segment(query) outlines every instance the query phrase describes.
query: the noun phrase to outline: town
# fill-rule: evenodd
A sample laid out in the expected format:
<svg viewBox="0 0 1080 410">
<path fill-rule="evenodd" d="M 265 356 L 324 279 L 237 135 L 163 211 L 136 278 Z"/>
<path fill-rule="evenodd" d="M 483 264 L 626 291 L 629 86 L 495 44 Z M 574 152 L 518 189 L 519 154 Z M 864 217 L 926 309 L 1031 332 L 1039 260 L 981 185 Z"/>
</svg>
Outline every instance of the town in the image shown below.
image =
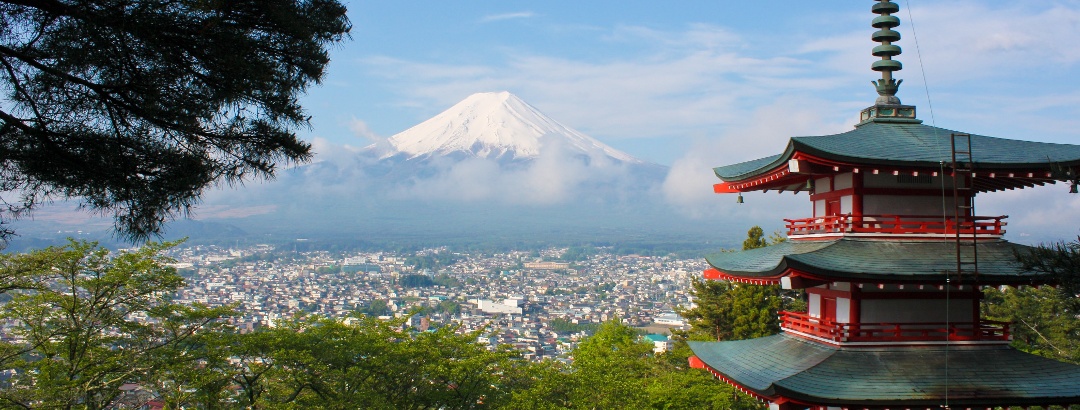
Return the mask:
<svg viewBox="0 0 1080 410">
<path fill-rule="evenodd" d="M 327 251 L 291 252 L 277 251 L 267 244 L 240 249 L 211 246 L 195 246 L 174 249 L 175 267 L 186 276 L 189 284 L 176 295 L 177 302 L 236 306 L 235 326 L 244 333 L 305 313 L 345 319 L 358 312 L 386 319 L 407 317 L 410 325 L 421 332 L 433 326 L 457 326 L 460 333 L 483 330 L 478 342 L 491 345 L 510 345 L 532 360 L 564 358 L 591 329 L 601 322 L 617 319 L 646 333 L 659 352 L 667 349 L 669 329 L 686 326 L 674 309 L 691 306 L 690 281 L 706 267 L 705 258 L 681 259 L 675 256 L 616 255 L 611 249 L 595 248 L 587 254 L 566 248 L 496 253 L 461 253 L 442 248 L 422 250 L 410 253 L 370 252 L 335 255 Z"/>
</svg>

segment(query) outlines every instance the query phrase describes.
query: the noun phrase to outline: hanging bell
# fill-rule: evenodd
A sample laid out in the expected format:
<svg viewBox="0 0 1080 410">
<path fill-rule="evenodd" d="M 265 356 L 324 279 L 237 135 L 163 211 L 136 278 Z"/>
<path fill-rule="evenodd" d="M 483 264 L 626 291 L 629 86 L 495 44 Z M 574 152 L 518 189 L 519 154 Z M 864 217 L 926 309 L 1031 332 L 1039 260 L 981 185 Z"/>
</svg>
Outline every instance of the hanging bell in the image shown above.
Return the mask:
<svg viewBox="0 0 1080 410">
<path fill-rule="evenodd" d="M 737 198 L 737 202 L 735 203 L 741 204 L 745 203 L 743 197 L 740 192 Z M 1075 190 L 1075 186 L 1074 184 L 1074 188 Z"/>
<path fill-rule="evenodd" d="M 812 179 L 808 179 L 806 180 L 805 189 L 806 191 L 813 193 L 814 185 L 813 181 Z"/>
</svg>

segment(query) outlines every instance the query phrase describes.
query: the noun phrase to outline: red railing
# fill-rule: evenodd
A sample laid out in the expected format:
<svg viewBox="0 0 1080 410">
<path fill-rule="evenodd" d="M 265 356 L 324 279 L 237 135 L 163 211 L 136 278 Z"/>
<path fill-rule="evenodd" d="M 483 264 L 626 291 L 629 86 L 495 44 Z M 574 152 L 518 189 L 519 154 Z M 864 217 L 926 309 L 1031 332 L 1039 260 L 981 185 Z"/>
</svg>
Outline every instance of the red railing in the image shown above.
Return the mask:
<svg viewBox="0 0 1080 410">
<path fill-rule="evenodd" d="M 957 220 L 953 218 L 937 218 L 928 216 L 894 215 L 839 215 L 814 218 L 794 219 L 784 219 L 789 236 L 836 233 L 925 234 L 938 234 L 955 235 L 957 231 Z M 1006 222 L 1002 221 L 1008 216 L 975 216 L 960 218 L 960 233 L 964 235 L 987 236 L 1002 236 L 1005 232 Z"/>
<path fill-rule="evenodd" d="M 786 329 L 838 342 L 908 342 L 931 341 L 951 341 L 996 341 L 1007 342 L 1011 340 L 1010 323 L 985 320 L 978 323 L 965 322 L 937 323 L 841 323 L 824 319 L 811 317 L 805 313 L 787 312 L 780 312 L 781 326 Z"/>
</svg>

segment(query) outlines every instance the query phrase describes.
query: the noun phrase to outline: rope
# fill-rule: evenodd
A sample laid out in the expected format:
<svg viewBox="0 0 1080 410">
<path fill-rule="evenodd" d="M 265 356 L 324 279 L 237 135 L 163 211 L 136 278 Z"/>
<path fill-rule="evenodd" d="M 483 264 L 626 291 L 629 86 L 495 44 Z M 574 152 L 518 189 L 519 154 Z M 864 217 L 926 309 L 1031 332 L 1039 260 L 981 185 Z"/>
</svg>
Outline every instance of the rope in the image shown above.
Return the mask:
<svg viewBox="0 0 1080 410">
<path fill-rule="evenodd" d="M 905 0 L 905 5 L 907 10 L 909 23 L 916 48 L 917 56 L 922 77 L 923 77 L 924 88 L 931 117 L 931 122 L 936 128 L 936 120 L 931 100 L 925 68 L 921 54 L 921 46 L 920 48 L 916 32 L 913 18 L 911 12 L 910 1 Z"/>
</svg>

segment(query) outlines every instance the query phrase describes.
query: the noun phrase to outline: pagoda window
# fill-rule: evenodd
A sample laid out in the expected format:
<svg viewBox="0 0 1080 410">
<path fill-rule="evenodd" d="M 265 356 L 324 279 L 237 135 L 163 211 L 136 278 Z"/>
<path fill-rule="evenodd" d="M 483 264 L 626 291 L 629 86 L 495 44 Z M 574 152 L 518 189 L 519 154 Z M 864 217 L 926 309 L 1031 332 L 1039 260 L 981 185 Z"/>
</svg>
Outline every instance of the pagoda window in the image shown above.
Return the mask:
<svg viewBox="0 0 1080 410">
<path fill-rule="evenodd" d="M 851 323 L 851 311 L 852 302 L 849 283 L 835 283 L 833 284 L 816 286 L 816 287 L 807 288 L 808 300 L 808 310 L 807 314 L 812 318 L 821 319 L 842 323 Z"/>
<path fill-rule="evenodd" d="M 854 204 L 855 178 L 851 172 L 814 179 L 814 189 L 811 199 L 814 206 L 814 217 L 836 216 L 856 213 Z"/>
<path fill-rule="evenodd" d="M 953 202 L 951 195 L 944 199 L 944 208 L 943 207 L 943 199 L 939 196 L 872 195 L 863 196 L 863 210 L 865 214 L 872 215 L 932 216 L 940 219 L 944 210 L 951 214 L 953 207 Z"/>
<path fill-rule="evenodd" d="M 956 322 L 971 322 L 974 315 L 974 305 L 970 300 L 920 299 L 863 299 L 861 303 L 860 323 L 923 323 Z"/>
<path fill-rule="evenodd" d="M 853 173 L 844 173 L 836 175 L 833 179 L 833 190 L 840 190 L 853 188 Z"/>
<path fill-rule="evenodd" d="M 832 184 L 832 177 L 825 177 L 823 178 L 818 178 L 814 180 L 814 193 L 817 194 L 829 192 L 833 191 Z"/>
<path fill-rule="evenodd" d="M 819 178 L 814 180 L 814 188 L 812 197 L 814 205 L 814 217 L 821 217 L 831 215 L 828 206 L 828 201 L 831 195 L 824 195 L 832 191 L 832 177 L 826 177 L 824 178 Z"/>
<path fill-rule="evenodd" d="M 848 298 L 823 296 L 818 294 L 809 294 L 809 306 L 808 308 L 810 317 L 840 323 L 851 323 L 851 299 Z"/>
</svg>

